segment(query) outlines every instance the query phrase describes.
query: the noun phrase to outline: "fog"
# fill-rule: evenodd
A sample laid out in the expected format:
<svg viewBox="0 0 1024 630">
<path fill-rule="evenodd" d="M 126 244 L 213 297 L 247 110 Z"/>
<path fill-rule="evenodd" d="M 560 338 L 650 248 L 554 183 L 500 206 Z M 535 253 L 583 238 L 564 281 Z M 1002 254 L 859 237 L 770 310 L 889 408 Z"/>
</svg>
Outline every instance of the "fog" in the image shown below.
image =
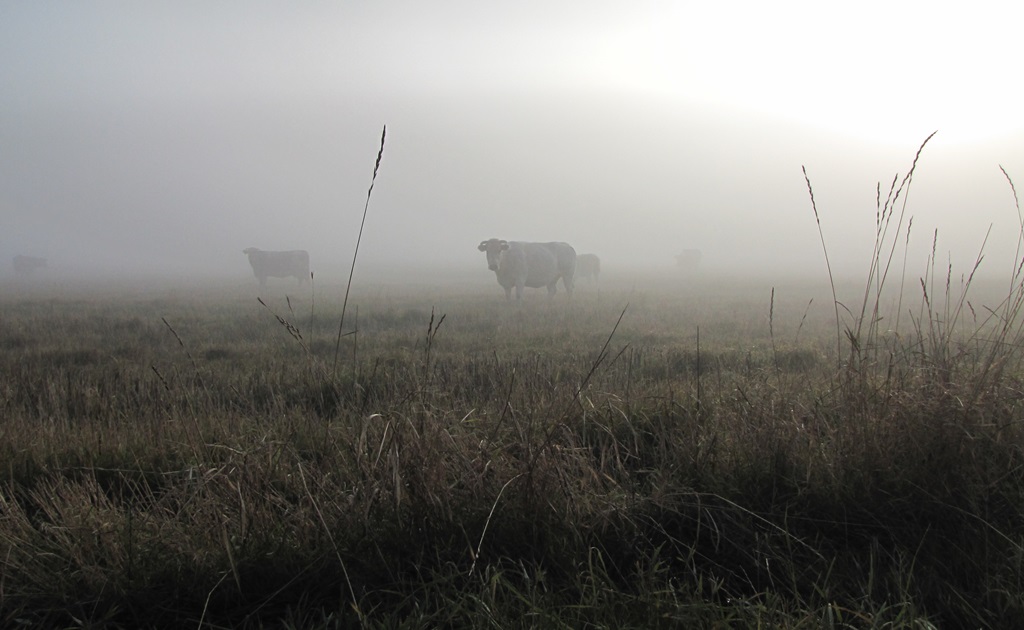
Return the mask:
<svg viewBox="0 0 1024 630">
<path fill-rule="evenodd" d="M 1011 187 L 1000 169 L 1024 183 L 1024 126 L 1012 26 L 1022 10 L 976 2 L 968 14 L 927 4 L 892 9 L 868 3 L 856 17 L 810 3 L 734 3 L 717 9 L 689 3 L 524 2 L 503 10 L 476 2 L 407 3 L 113 2 L 6 2 L 0 10 L 0 276 L 10 276 L 13 255 L 45 256 L 47 277 L 156 275 L 253 279 L 243 248 L 307 249 L 318 280 L 347 278 L 384 125 L 388 134 L 369 206 L 356 270 L 445 269 L 491 277 L 476 246 L 482 239 L 563 240 L 602 257 L 605 276 L 629 268 L 669 272 L 683 248 L 703 251 L 702 273 L 740 276 L 826 275 L 824 248 L 836 274 L 862 274 L 872 258 L 879 186 L 883 203 L 894 178 L 903 179 L 924 139 L 938 131 L 921 153 L 912 185 L 896 207 L 894 227 L 907 199 L 900 242 L 909 242 L 908 269 L 923 269 L 934 247 L 939 267 L 967 274 L 984 247 L 983 273 L 1008 275 L 1013 269 L 1020 222 Z M 815 218 L 802 166 L 811 180 L 821 233 Z"/>
</svg>

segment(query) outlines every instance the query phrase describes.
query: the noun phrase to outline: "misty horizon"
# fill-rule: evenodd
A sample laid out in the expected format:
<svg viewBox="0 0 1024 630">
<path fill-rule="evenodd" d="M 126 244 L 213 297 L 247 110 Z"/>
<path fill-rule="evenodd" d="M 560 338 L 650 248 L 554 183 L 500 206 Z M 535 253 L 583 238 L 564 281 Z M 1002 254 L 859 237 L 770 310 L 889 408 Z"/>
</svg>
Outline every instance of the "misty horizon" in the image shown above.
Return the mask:
<svg viewBox="0 0 1024 630">
<path fill-rule="evenodd" d="M 1024 126 L 1003 111 L 1007 87 L 937 52 L 919 72 L 952 80 L 947 89 L 927 82 L 871 97 L 888 79 L 880 60 L 843 56 L 841 48 L 817 51 L 847 73 L 816 74 L 819 90 L 794 101 L 809 78 L 789 66 L 798 50 L 757 48 L 757 31 L 733 42 L 707 39 L 692 25 L 697 16 L 715 28 L 725 16 L 668 11 L 649 5 L 625 13 L 608 6 L 559 5 L 544 22 L 535 6 L 504 15 L 458 3 L 396 15 L 369 7 L 297 8 L 251 5 L 126 7 L 104 2 L 68 6 L 43 2 L 0 9 L 6 92 L 0 99 L 0 211 L 6 219 L 0 239 L 0 277 L 10 276 L 13 255 L 45 256 L 49 275 L 182 275 L 251 278 L 243 249 L 308 250 L 316 276 L 347 277 L 383 126 L 387 139 L 359 250 L 356 279 L 374 269 L 435 268 L 485 274 L 476 244 L 485 239 L 570 242 L 579 253 L 597 253 L 611 274 L 617 268 L 671 271 L 682 249 L 702 250 L 702 273 L 729 276 L 826 275 L 824 249 L 836 275 L 863 275 L 872 257 L 878 199 L 906 174 L 922 141 L 936 129 L 917 166 L 897 238 L 907 244 L 908 272 L 921 274 L 935 249 L 936 266 L 968 274 L 983 250 L 982 274 L 1005 275 L 1014 265 L 1021 223 L 1005 175 L 1024 178 Z M 705 50 L 674 41 L 664 22 L 678 21 Z M 760 75 L 748 75 L 730 50 L 747 44 Z M 820 236 L 802 168 L 807 168 L 821 225 Z M 835 28 L 832 16 L 809 13 L 822 29 Z M 537 44 L 509 54 L 528 34 Z M 740 80 L 748 80 L 751 93 L 733 94 Z M 940 51 L 939 41 L 918 41 L 924 50 Z M 779 55 L 776 67 L 757 55 Z M 780 92 L 768 92 L 773 71 Z"/>
</svg>

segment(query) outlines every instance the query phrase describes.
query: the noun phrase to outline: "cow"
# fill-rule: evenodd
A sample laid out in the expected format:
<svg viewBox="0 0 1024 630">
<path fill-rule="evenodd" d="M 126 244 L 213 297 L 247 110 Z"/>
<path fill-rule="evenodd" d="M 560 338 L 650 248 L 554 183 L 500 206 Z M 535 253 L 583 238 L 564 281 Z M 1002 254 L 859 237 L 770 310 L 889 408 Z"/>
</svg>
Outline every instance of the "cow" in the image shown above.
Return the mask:
<svg viewBox="0 0 1024 630">
<path fill-rule="evenodd" d="M 38 269 L 44 268 L 48 267 L 46 258 L 22 255 L 16 255 L 13 259 L 13 266 L 15 274 L 21 276 L 28 276 Z"/>
<path fill-rule="evenodd" d="M 576 275 L 581 279 L 586 278 L 594 282 L 598 281 L 600 270 L 600 261 L 599 257 L 593 254 L 580 254 L 577 256 Z"/>
<path fill-rule="evenodd" d="M 259 281 L 261 286 L 265 286 L 268 277 L 285 278 L 291 276 L 299 280 L 300 286 L 310 275 L 309 256 L 308 252 L 303 250 L 281 251 L 266 251 L 251 247 L 242 251 L 247 255 L 254 274 Z"/>
<path fill-rule="evenodd" d="M 576 252 L 572 246 L 563 242 L 553 242 L 541 243 L 509 241 L 494 238 L 480 242 L 478 250 L 486 253 L 488 268 L 496 273 L 497 281 L 505 290 L 507 299 L 510 300 L 512 289 L 516 289 L 516 300 L 521 302 L 523 287 L 535 288 L 547 287 L 549 296 L 555 296 L 557 281 L 561 279 L 570 298 L 573 292 L 573 282 L 576 265 Z"/>
<path fill-rule="evenodd" d="M 689 273 L 693 273 L 697 272 L 700 266 L 702 255 L 700 250 L 696 249 L 685 249 L 675 257 L 677 265 L 682 271 Z"/>
</svg>

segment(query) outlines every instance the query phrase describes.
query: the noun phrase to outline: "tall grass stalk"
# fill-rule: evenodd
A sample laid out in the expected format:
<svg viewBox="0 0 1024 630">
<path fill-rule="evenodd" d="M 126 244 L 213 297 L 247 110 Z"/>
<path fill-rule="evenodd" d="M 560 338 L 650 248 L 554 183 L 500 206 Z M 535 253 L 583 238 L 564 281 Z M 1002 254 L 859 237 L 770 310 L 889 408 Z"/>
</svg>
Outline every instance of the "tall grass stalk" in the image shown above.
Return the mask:
<svg viewBox="0 0 1024 630">
<path fill-rule="evenodd" d="M 805 167 L 803 172 L 823 249 L 834 303 L 836 326 L 838 365 L 842 365 L 843 357 L 841 340 L 844 333 L 850 346 L 847 365 L 851 369 L 860 369 L 861 363 L 866 357 L 862 352 L 867 346 L 866 341 L 877 339 L 883 288 L 886 283 L 895 254 L 899 235 L 905 220 L 910 187 L 919 160 L 924 148 L 937 132 L 932 132 L 919 146 L 909 170 L 901 181 L 897 173 L 890 186 L 885 201 L 881 201 L 880 184 L 876 186 L 876 225 L 874 242 L 859 312 L 851 314 L 853 321 L 848 325 L 842 325 L 839 313 L 840 304 L 836 292 L 834 279 L 811 183 Z M 901 209 L 894 225 L 893 220 L 897 204 Z M 909 241 L 909 222 L 906 236 Z"/>
<path fill-rule="evenodd" d="M 379 149 L 369 186 L 355 246 L 350 271 L 346 285 L 335 348 L 332 372 L 337 378 L 337 365 L 344 325 L 345 314 L 349 297 L 363 231 L 368 211 L 368 206 L 383 154 L 386 135 L 386 124 L 382 131 Z"/>
<path fill-rule="evenodd" d="M 814 198 L 813 189 L 805 166 L 801 166 L 811 203 L 812 209 L 818 230 L 820 242 L 823 250 L 827 272 L 832 293 L 836 327 L 836 356 L 837 366 L 841 366 L 842 362 L 842 344 L 838 297 L 836 292 L 835 281 L 833 274 L 819 215 Z"/>
<path fill-rule="evenodd" d="M 874 248 L 865 285 L 865 294 L 862 301 L 860 314 L 855 320 L 857 329 L 851 335 L 857 339 L 861 339 L 868 305 L 873 304 L 867 334 L 873 338 L 877 332 L 877 325 L 880 320 L 879 311 L 883 288 L 887 280 L 898 242 L 898 237 L 904 223 L 912 179 L 920 157 L 924 148 L 937 132 L 930 134 L 918 148 L 909 170 L 893 193 L 893 187 L 898 178 L 898 173 L 894 179 L 885 204 L 877 214 Z M 892 233 L 892 239 L 888 237 L 895 205 L 899 202 L 901 192 L 903 194 L 899 217 Z M 882 256 L 889 238 L 888 252 Z M 871 300 L 871 290 L 874 289 L 874 301 Z M 909 223 L 906 237 L 909 241 Z"/>
<path fill-rule="evenodd" d="M 912 337 L 903 339 L 899 325 L 906 283 L 907 258 L 913 217 L 907 217 L 907 207 L 912 181 L 925 146 L 935 135 L 934 131 L 920 145 L 906 175 L 894 177 L 884 202 L 877 186 L 875 240 L 859 311 L 851 314 L 852 322 L 841 326 L 836 303 L 837 337 L 844 332 L 849 344 L 846 375 L 867 379 L 880 352 L 885 351 L 889 356 L 887 380 L 895 377 L 893 370 L 899 357 L 916 356 L 919 366 L 938 379 L 936 386 L 946 388 L 956 376 L 956 371 L 964 369 L 968 348 L 977 361 L 971 371 L 972 393 L 962 401 L 969 408 L 1003 375 L 1010 361 L 1018 363 L 1017 350 L 1024 342 L 1021 311 L 1024 306 L 1024 261 L 1021 257 L 1024 241 L 1024 219 L 1012 180 L 1006 170 L 1000 167 L 1012 190 L 1020 228 L 1009 292 L 996 309 L 986 309 L 989 315 L 979 322 L 976 311 L 968 300 L 975 277 L 985 258 L 984 253 L 993 228 L 989 226 L 972 266 L 955 288 L 952 264 L 948 262 L 940 272 L 938 253 L 938 229 L 934 231 L 929 255 L 918 283 L 921 293 L 920 309 L 915 317 L 911 312 Z M 901 241 L 904 247 L 893 336 L 888 342 L 882 338 L 879 328 L 884 291 Z M 827 261 L 828 256 L 806 169 L 804 173 Z M 975 327 L 964 336 L 961 330 L 963 319 L 969 310 Z M 835 287 L 829 267 L 829 277 L 835 299 Z M 857 391 L 865 385 L 862 379 Z"/>
</svg>

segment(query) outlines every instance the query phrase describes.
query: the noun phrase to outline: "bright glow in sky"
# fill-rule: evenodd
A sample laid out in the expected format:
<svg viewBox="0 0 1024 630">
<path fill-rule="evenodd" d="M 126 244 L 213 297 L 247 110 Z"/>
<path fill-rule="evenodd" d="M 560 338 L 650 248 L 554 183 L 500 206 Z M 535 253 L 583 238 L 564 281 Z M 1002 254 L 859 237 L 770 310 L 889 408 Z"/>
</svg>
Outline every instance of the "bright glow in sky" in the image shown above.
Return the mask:
<svg viewBox="0 0 1024 630">
<path fill-rule="evenodd" d="M 1019 45 L 1024 4 L 984 1 L 957 5 L 929 2 L 547 2 L 487 3 L 475 1 L 334 3 L 38 1 L 0 5 L 0 210 L 11 228 L 0 242 L 0 261 L 18 253 L 74 258 L 79 255 L 138 256 L 157 266 L 179 262 L 183 246 L 199 248 L 187 259 L 245 271 L 242 247 L 309 248 L 315 260 L 347 259 L 351 223 L 339 208 L 359 208 L 382 125 L 389 125 L 389 141 L 368 238 L 386 252 L 395 239 L 408 243 L 408 255 L 477 264 L 475 246 L 484 237 L 562 239 L 638 262 L 649 253 L 701 246 L 727 266 L 768 260 L 792 267 L 821 262 L 800 165 L 809 167 L 825 226 L 850 246 L 851 260 L 870 248 L 876 184 L 906 170 L 922 139 L 938 130 L 921 163 L 915 196 L 921 224 L 970 239 L 948 248 L 973 254 L 989 224 L 1015 234 L 1017 217 L 998 164 L 1024 182 L 1024 124 Z M 420 239 L 441 224 L 441 245 Z"/>
<path fill-rule="evenodd" d="M 740 16 L 704 15 L 699 20 L 732 25 L 726 38 L 707 30 L 695 30 L 686 51 L 711 50 L 707 66 L 693 65 L 696 93 L 725 105 L 752 107 L 763 112 L 873 141 L 903 144 L 918 139 L 930 129 L 942 129 L 945 135 L 958 141 L 980 140 L 1023 127 L 1017 111 L 1021 90 L 1019 82 L 1014 80 L 1022 6 L 999 2 L 998 13 L 981 2 L 969 7 L 947 3 L 863 2 L 851 4 L 808 2 L 796 6 L 766 2 L 743 10 Z M 706 3 L 708 7 L 721 11 L 722 3 Z"/>
<path fill-rule="evenodd" d="M 1016 77 L 1019 72 L 1019 25 L 1024 22 L 1024 5 L 1007 3 L 974 3 L 968 11 L 961 5 L 913 2 L 859 2 L 853 5 L 813 1 L 776 3 L 746 2 L 636 3 L 629 12 L 606 6 L 589 16 L 587 10 L 554 18 L 564 20 L 557 28 L 522 25 L 521 39 L 538 54 L 528 58 L 534 77 L 566 85 L 579 84 L 731 110 L 740 115 L 784 119 L 865 140 L 906 146 L 938 128 L 957 142 L 979 141 L 1024 128 L 1019 109 L 1024 91 Z M 514 77 L 522 53 L 500 59 Z"/>
</svg>

